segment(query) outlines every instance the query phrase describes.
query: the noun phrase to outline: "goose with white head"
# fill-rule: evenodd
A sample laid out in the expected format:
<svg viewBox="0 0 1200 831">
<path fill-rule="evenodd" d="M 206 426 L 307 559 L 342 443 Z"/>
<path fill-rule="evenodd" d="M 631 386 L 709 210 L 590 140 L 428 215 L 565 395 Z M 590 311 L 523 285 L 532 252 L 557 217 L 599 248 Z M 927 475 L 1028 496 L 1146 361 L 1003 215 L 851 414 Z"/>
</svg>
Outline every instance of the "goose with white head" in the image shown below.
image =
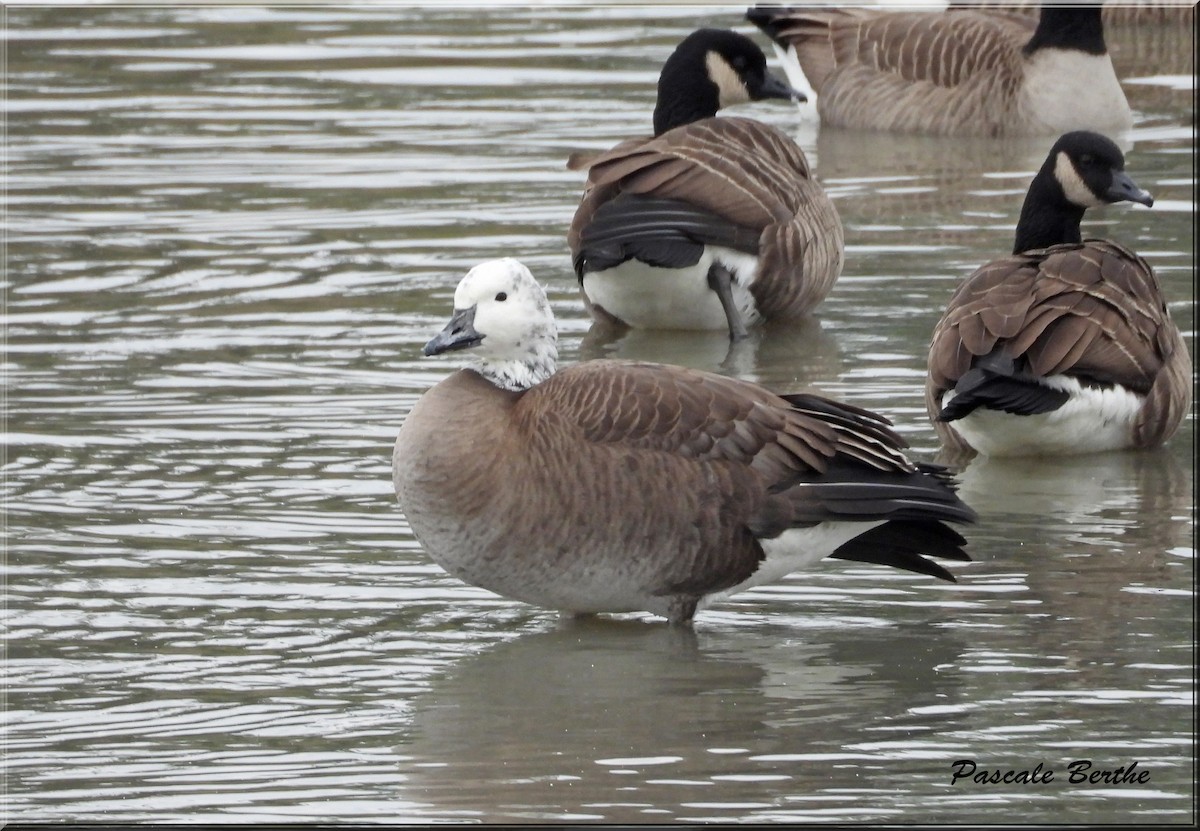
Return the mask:
<svg viewBox="0 0 1200 831">
<path fill-rule="evenodd" d="M 426 355 L 469 349 L 476 360 L 424 393 L 405 420 L 394 447 L 393 476 L 397 498 L 415 535 L 433 560 L 458 578 L 506 597 L 575 615 L 645 611 L 688 626 L 698 609 L 740 589 L 772 581 L 828 557 L 876 563 L 953 581 L 951 573 L 924 555 L 966 561 L 963 537 L 946 522 L 972 522 L 975 514 L 957 497 L 946 469 L 910 460 L 886 418 L 815 395 L 777 395 L 753 383 L 670 365 L 605 360 L 587 361 L 556 372 L 555 322 L 544 292 L 522 263 L 504 258 L 474 267 L 457 287 L 453 319 L 425 348 Z"/>
<path fill-rule="evenodd" d="M 425 345 L 423 353 L 428 356 L 481 346 L 486 332 L 491 338 L 478 352 L 477 371 L 500 389 L 518 392 L 525 390 L 547 379 L 555 371 L 557 359 L 557 331 L 547 297 L 523 265 L 514 259 L 508 258 L 482 264 L 471 270 L 455 289 L 453 316 L 445 328 Z"/>
<path fill-rule="evenodd" d="M 589 169 L 586 189 L 568 232 L 568 242 L 585 304 L 595 320 L 643 329 L 727 329 L 732 340 L 745 338 L 748 328 L 764 320 L 797 320 L 827 296 L 843 265 L 843 228 L 835 208 L 816 179 L 802 150 L 782 130 L 745 117 L 717 117 L 717 111 L 734 104 L 771 99 L 803 100 L 803 96 L 769 73 L 763 51 L 747 37 L 731 31 L 703 28 L 686 37 L 664 64 L 659 80 L 653 137 L 630 139 L 590 159 L 571 158 L 571 169 Z"/>
<path fill-rule="evenodd" d="M 1115 241 L 1081 238 L 1081 221 L 1087 209 L 1125 201 L 1151 206 L 1154 200 L 1126 174 L 1124 156 L 1112 140 L 1095 132 L 1075 131 L 1058 138 L 1029 188 L 1017 226 L 1013 255 L 985 264 L 958 286 L 933 334 L 927 364 L 926 405 L 945 446 L 955 451 L 1000 456 L 1095 452 L 1159 446 L 1174 434 L 1191 406 L 1192 363 L 1152 267 L 1142 258 Z"/>
</svg>

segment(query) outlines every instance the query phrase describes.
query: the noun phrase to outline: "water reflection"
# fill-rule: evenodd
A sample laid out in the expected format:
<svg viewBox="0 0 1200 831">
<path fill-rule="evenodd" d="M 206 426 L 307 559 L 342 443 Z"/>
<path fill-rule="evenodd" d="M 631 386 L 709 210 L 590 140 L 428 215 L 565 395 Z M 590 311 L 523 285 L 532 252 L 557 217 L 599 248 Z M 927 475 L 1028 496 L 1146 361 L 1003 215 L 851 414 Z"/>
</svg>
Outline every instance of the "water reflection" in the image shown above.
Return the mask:
<svg viewBox="0 0 1200 831">
<path fill-rule="evenodd" d="M 799 391 L 800 386 L 820 386 L 821 382 L 835 380 L 843 369 L 840 352 L 835 338 L 823 329 L 818 317 L 810 317 L 789 324 L 769 323 L 751 330 L 747 339 L 731 343 L 725 332 L 642 330 L 593 324 L 580 342 L 579 360 L 607 358 L 674 364 L 751 380 L 781 392 Z"/>
<path fill-rule="evenodd" d="M 1125 547 L 1134 558 L 1142 552 L 1163 552 L 1186 540 L 1193 494 L 1192 482 L 1175 453 L 1160 449 L 1151 451 L 1083 455 L 1078 457 L 1005 459 L 975 456 L 959 474 L 961 497 L 988 518 L 982 525 L 1000 530 L 1035 519 L 1046 535 L 1030 542 L 1034 547 L 1059 545 L 1063 534 L 1074 540 L 1099 546 Z M 1141 522 L 1140 517 L 1156 516 L 1155 522 Z M 1124 538 L 1130 534 L 1137 538 L 1132 546 Z"/>
<path fill-rule="evenodd" d="M 972 535 L 972 557 L 993 563 L 1007 576 L 1006 589 L 1016 592 L 1025 611 L 1045 618 L 1048 625 L 1023 628 L 1024 649 L 1046 657 L 1058 656 L 1058 671 L 1072 674 L 1069 683 L 1056 685 L 1065 695 L 1089 697 L 1114 687 L 1125 692 L 1108 693 L 1117 700 L 1140 697 L 1138 690 L 1172 688 L 1171 684 L 1138 687 L 1114 678 L 1113 659 L 1137 660 L 1137 638 L 1155 639 L 1155 632 L 1171 631 L 1193 599 L 1191 591 L 1165 587 L 1183 585 L 1192 567 L 1193 481 L 1175 454 L 1162 450 L 1091 455 L 1062 459 L 973 459 L 960 474 L 960 494 L 982 514 L 978 532 Z M 1180 650 L 1168 648 L 1159 655 L 1168 663 L 1184 660 Z M 1035 534 L 1014 534 L 1014 528 L 1036 527 Z"/>
<path fill-rule="evenodd" d="M 955 635 L 931 640 L 905 628 L 846 631 L 823 630 L 801 640 L 791 630 L 681 632 L 643 621 L 596 620 L 564 622 L 550 630 L 523 635 L 458 663 L 416 700 L 409 740 L 402 749 L 417 761 L 405 786 L 405 797 L 427 803 L 432 813 L 500 822 L 588 819 L 623 823 L 659 819 L 770 818 L 790 803 L 823 797 L 825 811 L 855 816 L 865 809 L 880 817 L 893 814 L 878 794 L 838 795 L 858 782 L 849 765 L 828 765 L 829 760 L 857 758 L 887 767 L 893 760 L 869 751 L 845 754 L 844 738 L 906 709 L 957 697 L 956 683 L 937 669 L 956 660 L 962 647 Z M 902 670 L 892 658 L 903 655 Z"/>
<path fill-rule="evenodd" d="M 816 145 L 822 176 L 836 179 L 851 178 L 865 182 L 883 182 L 882 193 L 888 194 L 887 185 L 923 185 L 928 193 L 943 193 L 948 200 L 956 199 L 964 188 L 969 190 L 979 187 L 979 180 L 991 173 L 1025 167 L 1031 176 L 1044 160 L 1049 140 L 1045 137 L 1015 137 L 1003 140 L 984 137 L 954 137 L 926 136 L 822 127 L 817 137 Z"/>
</svg>

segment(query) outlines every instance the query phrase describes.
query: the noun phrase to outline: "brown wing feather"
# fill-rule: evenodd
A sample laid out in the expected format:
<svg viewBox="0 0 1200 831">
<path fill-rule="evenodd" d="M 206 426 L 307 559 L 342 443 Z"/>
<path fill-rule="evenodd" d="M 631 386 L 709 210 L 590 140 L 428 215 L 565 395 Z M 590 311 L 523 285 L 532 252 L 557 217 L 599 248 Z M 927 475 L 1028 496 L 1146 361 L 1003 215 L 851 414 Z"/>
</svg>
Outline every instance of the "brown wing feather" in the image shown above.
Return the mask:
<svg viewBox="0 0 1200 831">
<path fill-rule="evenodd" d="M 928 82 L 947 89 L 961 84 L 978 74 L 1007 65 L 1011 52 L 1021 47 L 1033 35 L 1035 20 L 991 13 L 978 13 L 960 9 L 953 12 L 883 12 L 835 10 L 788 10 L 775 18 L 776 39 L 795 47 L 805 73 L 819 94 L 829 72 L 821 74 L 820 69 L 860 65 L 913 82 Z M 815 75 L 810 75 L 806 60 L 815 61 Z M 828 56 L 823 61 L 816 59 L 823 53 Z"/>
<path fill-rule="evenodd" d="M 820 511 L 800 493 L 774 494 L 802 476 L 814 476 L 850 452 L 869 458 L 875 469 L 897 475 L 917 470 L 898 449 L 903 443 L 880 418 L 829 402 L 805 409 L 748 382 L 671 366 L 602 360 L 573 365 L 513 399 L 511 418 L 529 470 L 512 487 L 534 494 L 571 489 L 556 520 L 578 530 L 600 527 L 611 537 L 613 527 L 594 515 L 612 510 L 611 499 L 642 482 L 671 483 L 671 488 L 655 488 L 656 512 L 622 510 L 620 531 L 633 545 L 656 550 L 656 562 L 644 564 L 646 579 L 658 594 L 702 594 L 734 586 L 751 575 L 764 555 L 757 536 L 776 533 L 798 524 L 798 513 Z M 519 502 L 525 497 L 514 492 L 506 496 Z"/>
<path fill-rule="evenodd" d="M 1194 379 L 1192 362 L 1181 332 L 1176 328 L 1163 329 L 1159 347 L 1167 357 L 1163 370 L 1156 377 L 1135 426 L 1134 435 L 1135 446 L 1150 447 L 1160 444 L 1175 432 L 1191 408 Z"/>
<path fill-rule="evenodd" d="M 1001 134 L 1007 129 L 1004 115 L 1014 107 L 1023 68 L 1021 49 L 1035 30 L 1033 22 L 1023 17 L 958 10 L 951 12 L 893 12 L 830 10 L 791 10 L 774 17 L 775 39 L 794 47 L 799 64 L 818 95 L 818 107 L 823 122 L 835 126 L 953 134 Z"/>
<path fill-rule="evenodd" d="M 1116 242 L 1091 240 L 1003 258 L 981 268 L 959 287 L 934 332 L 930 349 L 927 400 L 933 414 L 941 397 L 969 367 L 971 359 L 988 353 L 1000 342 L 1013 357 L 1025 356 L 1034 375 L 1070 374 L 1090 383 L 1117 384 L 1148 396 L 1139 431 L 1146 441 L 1163 438 L 1177 427 L 1191 401 L 1191 365 L 1177 327 L 1172 322 L 1154 272 L 1144 260 Z"/>
<path fill-rule="evenodd" d="M 761 229 L 774 222 L 789 219 L 809 194 L 803 183 L 811 181 L 808 163 L 802 151 L 790 139 L 771 126 L 746 118 L 709 118 L 669 131 L 661 136 L 641 141 L 627 141 L 595 159 L 590 166 L 588 185 L 592 188 L 615 184 L 619 191 L 679 199 L 702 207 L 738 225 Z"/>
<path fill-rule="evenodd" d="M 758 471 L 768 486 L 779 485 L 799 472 L 820 474 L 837 454 L 866 458 L 877 469 L 910 472 L 915 469 L 902 452 L 903 440 L 877 415 L 819 398 L 787 400 L 753 383 L 676 366 L 595 359 L 563 370 L 522 397 L 522 412 L 550 412 L 571 422 L 585 441 L 634 449 L 669 452 L 698 461 L 724 460 Z M 805 401 L 818 402 L 835 415 L 807 406 Z"/>
</svg>

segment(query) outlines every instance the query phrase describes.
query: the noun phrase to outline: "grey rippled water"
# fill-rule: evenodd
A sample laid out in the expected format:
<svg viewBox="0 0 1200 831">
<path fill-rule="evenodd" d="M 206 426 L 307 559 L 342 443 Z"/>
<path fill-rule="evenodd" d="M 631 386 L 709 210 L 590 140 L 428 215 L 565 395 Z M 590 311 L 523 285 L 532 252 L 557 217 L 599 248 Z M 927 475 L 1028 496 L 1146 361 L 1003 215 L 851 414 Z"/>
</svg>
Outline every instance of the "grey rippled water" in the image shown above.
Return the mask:
<svg viewBox="0 0 1200 831">
<path fill-rule="evenodd" d="M 593 333 L 577 296 L 563 237 L 582 184 L 565 157 L 647 131 L 659 65 L 674 43 L 697 24 L 743 27 L 740 7 L 5 7 L 4 498 L 6 682 L 3 816 L 10 820 L 730 821 L 1194 822 L 1194 421 L 1160 451 L 1065 460 L 973 461 L 962 473 L 962 493 L 982 514 L 956 585 L 839 562 L 736 597 L 702 615 L 691 637 L 639 615 L 578 625 L 456 582 L 427 561 L 392 501 L 389 446 L 414 399 L 457 363 L 419 358 L 419 347 L 445 320 L 456 280 L 478 260 L 515 254 L 548 285 L 568 361 L 607 355 L 670 361 L 738 375 L 782 389 L 813 388 L 886 413 L 924 459 L 937 451 L 922 405 L 923 351 L 949 292 L 978 263 L 1007 250 L 1024 188 L 1045 152 L 1045 141 L 954 141 L 819 130 L 809 111 L 772 103 L 738 109 L 786 129 L 806 148 L 847 224 L 847 272 L 813 318 L 795 329 L 770 328 L 731 355 L 719 333 Z M 1138 122 L 1127 140 L 1129 171 L 1157 197 L 1153 210 L 1124 206 L 1092 212 L 1087 229 L 1132 243 L 1158 270 L 1190 348 L 1194 345 L 1194 86 L 1191 31 L 1153 26 L 1109 33 Z M 989 769 L 1053 769 L 1052 784 L 952 783 L 959 758 Z M 1148 773 L 1138 782 L 1070 783 L 1068 763 Z"/>
</svg>

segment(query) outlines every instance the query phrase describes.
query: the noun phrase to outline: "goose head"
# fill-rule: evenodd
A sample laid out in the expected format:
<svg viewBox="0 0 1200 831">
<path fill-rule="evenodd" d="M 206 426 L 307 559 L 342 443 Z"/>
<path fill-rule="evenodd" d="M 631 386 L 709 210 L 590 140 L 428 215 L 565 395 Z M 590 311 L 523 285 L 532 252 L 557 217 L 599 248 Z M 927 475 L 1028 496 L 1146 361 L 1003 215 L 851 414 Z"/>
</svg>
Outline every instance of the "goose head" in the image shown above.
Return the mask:
<svg viewBox="0 0 1200 831">
<path fill-rule="evenodd" d="M 472 368 L 500 388 L 517 391 L 527 389 L 554 374 L 557 358 L 557 329 L 551 308 L 544 291 L 524 265 L 511 257 L 481 263 L 471 269 L 461 280 L 454 294 L 454 312 L 448 324 L 422 349 L 426 357 L 452 351 L 472 349 L 477 360 Z"/>
<path fill-rule="evenodd" d="M 1115 142 L 1103 135 L 1090 131 L 1074 131 L 1062 135 L 1052 147 L 1044 163 L 1029 188 L 1017 227 L 1014 254 L 1062 243 L 1076 243 L 1081 240 L 1080 223 L 1086 209 L 1126 201 L 1153 206 L 1153 197 L 1136 184 L 1125 171 L 1124 156 Z"/>
<path fill-rule="evenodd" d="M 753 41 L 741 34 L 727 30 L 704 28 L 694 32 L 683 40 L 664 64 L 659 80 L 654 122 L 655 135 L 659 135 L 675 127 L 715 115 L 718 110 L 737 104 L 773 98 L 801 102 L 807 100 L 803 94 L 768 72 L 764 53 Z"/>
</svg>

